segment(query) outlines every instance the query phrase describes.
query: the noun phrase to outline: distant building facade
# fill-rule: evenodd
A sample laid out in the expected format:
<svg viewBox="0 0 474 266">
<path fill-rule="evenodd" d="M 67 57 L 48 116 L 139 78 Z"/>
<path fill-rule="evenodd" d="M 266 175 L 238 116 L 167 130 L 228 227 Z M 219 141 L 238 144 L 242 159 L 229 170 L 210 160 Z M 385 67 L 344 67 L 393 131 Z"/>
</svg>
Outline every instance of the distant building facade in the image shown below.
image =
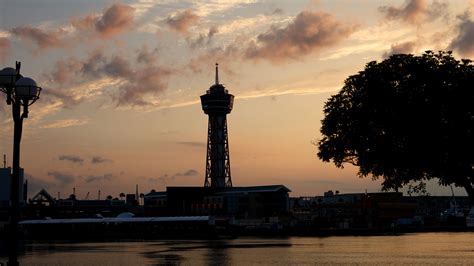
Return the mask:
<svg viewBox="0 0 474 266">
<path fill-rule="evenodd" d="M 187 216 L 192 215 L 211 215 L 232 216 L 238 218 L 262 218 L 281 215 L 289 213 L 289 189 L 282 185 L 271 185 L 269 186 L 239 187 L 218 188 L 206 187 L 168 187 L 166 192 L 151 192 L 145 195 L 145 212 L 149 212 L 155 215 Z"/>
<path fill-rule="evenodd" d="M 10 196 L 11 195 L 12 169 L 9 167 L 0 168 L 0 206 L 9 206 Z M 27 188 L 27 184 L 24 180 L 24 169 L 20 167 L 19 181 L 18 179 L 19 187 L 19 200 L 20 204 L 24 204 L 26 202 Z"/>
</svg>

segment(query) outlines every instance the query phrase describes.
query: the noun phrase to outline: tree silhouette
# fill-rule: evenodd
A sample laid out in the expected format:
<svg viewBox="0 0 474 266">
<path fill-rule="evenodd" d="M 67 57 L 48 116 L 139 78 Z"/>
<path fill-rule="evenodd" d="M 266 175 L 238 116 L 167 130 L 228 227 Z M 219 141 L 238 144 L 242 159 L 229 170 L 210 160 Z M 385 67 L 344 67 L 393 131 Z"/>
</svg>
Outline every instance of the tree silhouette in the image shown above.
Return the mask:
<svg viewBox="0 0 474 266">
<path fill-rule="evenodd" d="M 119 194 L 120 199 L 123 200 L 125 198 L 125 194 L 123 192 Z"/>
<path fill-rule="evenodd" d="M 105 198 L 108 200 L 112 200 L 114 198 L 110 195 L 109 195 Z"/>
<path fill-rule="evenodd" d="M 450 52 L 435 53 L 428 51 L 420 56 L 398 54 L 380 62 L 369 62 L 364 70 L 346 79 L 345 84 L 340 92 L 330 97 L 325 104 L 321 130 L 322 138 L 318 143 L 319 150 L 318 157 L 326 162 L 333 161 L 336 166 L 342 168 L 344 163 L 349 163 L 359 167 L 358 176 L 363 177 L 372 175 L 373 179 L 383 178 L 383 189 L 397 189 L 411 182 L 437 178 L 442 185 L 452 184 L 465 188 L 473 204 L 474 200 L 474 67 L 468 59 L 457 61 Z"/>
</svg>

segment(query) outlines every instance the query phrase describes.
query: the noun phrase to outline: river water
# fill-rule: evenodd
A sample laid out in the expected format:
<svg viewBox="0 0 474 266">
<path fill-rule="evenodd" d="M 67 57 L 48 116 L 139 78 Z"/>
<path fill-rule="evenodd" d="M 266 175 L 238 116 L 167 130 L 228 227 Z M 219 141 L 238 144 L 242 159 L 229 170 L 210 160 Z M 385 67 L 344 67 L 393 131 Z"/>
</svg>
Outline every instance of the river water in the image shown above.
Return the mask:
<svg viewBox="0 0 474 266">
<path fill-rule="evenodd" d="M 19 258 L 20 265 L 260 265 L 404 265 L 474 265 L 474 233 L 428 233 L 408 234 L 393 236 L 367 236 L 355 237 L 351 236 L 317 237 L 263 238 L 241 238 L 229 240 L 185 240 L 153 241 L 69 243 L 62 242 L 48 243 L 40 242 L 26 243 Z M 6 257 L 0 257 L 0 263 L 6 261 Z"/>
</svg>

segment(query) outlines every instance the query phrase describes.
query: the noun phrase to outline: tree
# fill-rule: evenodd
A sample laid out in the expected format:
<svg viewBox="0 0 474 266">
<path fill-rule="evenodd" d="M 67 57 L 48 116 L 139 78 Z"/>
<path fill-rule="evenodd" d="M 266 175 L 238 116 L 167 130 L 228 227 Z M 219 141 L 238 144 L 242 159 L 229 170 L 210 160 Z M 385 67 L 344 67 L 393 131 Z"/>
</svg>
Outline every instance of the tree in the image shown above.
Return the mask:
<svg viewBox="0 0 474 266">
<path fill-rule="evenodd" d="M 453 184 L 465 188 L 473 204 L 474 202 L 474 67 L 470 60 L 464 59 L 458 62 L 449 51 L 435 53 L 428 51 L 420 56 L 401 54 L 392 56 L 381 62 L 369 62 L 362 71 L 346 79 L 345 84 L 339 93 L 330 97 L 325 104 L 321 130 L 322 138 L 318 143 L 318 157 L 326 162 L 332 161 L 336 166 L 342 168 L 344 163 L 351 163 L 359 168 L 358 175 L 363 178 L 371 174 L 373 179 L 383 178 L 383 190 L 397 189 L 412 182 L 422 182 L 437 177 L 441 185 Z"/>
<path fill-rule="evenodd" d="M 125 196 L 125 192 L 124 194 L 123 192 L 119 194 L 120 199 L 123 200 L 124 200 Z"/>
<path fill-rule="evenodd" d="M 114 198 L 110 195 L 109 195 L 105 198 L 108 200 L 112 200 Z"/>
</svg>

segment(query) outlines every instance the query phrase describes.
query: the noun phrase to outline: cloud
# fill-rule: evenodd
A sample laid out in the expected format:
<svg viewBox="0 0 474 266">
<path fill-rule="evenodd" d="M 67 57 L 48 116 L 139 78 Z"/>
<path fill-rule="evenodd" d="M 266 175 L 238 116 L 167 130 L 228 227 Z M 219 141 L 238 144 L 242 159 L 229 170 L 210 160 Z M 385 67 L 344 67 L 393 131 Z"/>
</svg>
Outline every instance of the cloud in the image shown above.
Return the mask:
<svg viewBox="0 0 474 266">
<path fill-rule="evenodd" d="M 11 43 L 9 39 L 4 37 L 0 37 L 0 63 L 4 63 L 10 52 L 11 47 Z"/>
<path fill-rule="evenodd" d="M 158 49 L 156 48 L 152 50 L 149 49 L 148 46 L 144 45 L 142 48 L 137 51 L 137 61 L 138 63 L 149 64 L 155 64 L 153 63 L 157 61 L 158 52 Z"/>
<path fill-rule="evenodd" d="M 303 11 L 297 15 L 295 19 L 284 28 L 273 27 L 265 33 L 259 34 L 255 42 L 251 43 L 247 48 L 244 55 L 248 59 L 267 59 L 271 61 L 280 61 L 291 58 L 297 58 L 308 54 L 334 45 L 340 42 L 351 34 L 357 28 L 353 25 L 338 22 L 335 17 L 330 14 L 322 12 Z"/>
<path fill-rule="evenodd" d="M 62 83 L 68 83 L 75 86 L 68 86 L 78 90 L 71 90 L 61 85 L 62 90 L 52 87 L 50 95 L 63 102 L 65 106 L 77 103 L 81 100 L 87 97 L 94 97 L 103 93 L 102 90 L 97 91 L 93 93 L 90 92 L 92 84 L 85 87 L 78 85 L 97 82 L 104 79 L 114 81 L 116 84 L 109 84 L 113 89 L 110 96 L 117 106 L 155 106 L 159 102 L 155 97 L 159 95 L 167 88 L 167 79 L 173 72 L 171 69 L 159 66 L 156 49 L 151 51 L 145 46 L 137 51 L 136 60 L 131 60 L 120 55 L 115 55 L 107 56 L 100 50 L 95 51 L 87 58 L 83 60 L 72 58 L 58 61 L 51 73 L 46 75 L 49 79 L 51 84 L 58 86 Z M 133 62 L 138 62 L 138 64 L 133 64 Z M 84 91 L 89 92 L 84 95 Z M 97 89 L 102 89 L 102 86 Z"/>
<path fill-rule="evenodd" d="M 270 14 L 271 15 L 280 15 L 284 14 L 284 13 L 283 9 L 279 8 L 275 8 Z"/>
<path fill-rule="evenodd" d="M 427 0 L 407 0 L 404 6 L 399 7 L 391 6 L 383 6 L 379 7 L 379 11 L 384 14 L 385 18 L 388 20 L 400 20 L 412 24 L 418 24 L 425 20 L 433 20 L 442 17 L 446 12 L 447 8 L 447 4 L 436 1 L 433 1 L 431 5 L 429 5 Z"/>
<path fill-rule="evenodd" d="M 390 55 L 397 54 L 409 54 L 414 52 L 416 48 L 417 44 L 415 41 L 407 41 L 409 42 L 400 43 L 391 45 L 391 47 L 389 51 L 385 52 L 383 56 L 384 58 L 388 58 Z"/>
<path fill-rule="evenodd" d="M 114 4 L 104 10 L 103 15 L 88 15 L 84 17 L 76 19 L 72 19 L 69 23 L 56 29 L 43 29 L 39 27 L 27 26 L 22 26 L 13 28 L 8 32 L 14 36 L 32 43 L 36 45 L 39 50 L 60 47 L 65 47 L 71 45 L 79 44 L 83 45 L 85 41 L 90 41 L 90 32 L 94 33 L 100 37 L 107 38 L 114 36 L 131 28 L 133 24 L 133 18 L 134 8 L 130 6 L 121 4 Z"/>
<path fill-rule="evenodd" d="M 75 28 L 79 33 L 95 32 L 101 37 L 108 38 L 131 29 L 133 25 L 135 8 L 127 5 L 121 4 L 113 4 L 113 5 L 105 9 L 102 15 L 91 14 L 83 17 L 71 20 L 71 26 Z"/>
<path fill-rule="evenodd" d="M 188 39 L 189 44 L 190 42 L 190 47 L 194 49 L 194 48 L 198 48 L 203 46 L 205 45 L 209 45 L 211 42 L 214 36 L 214 35 L 218 33 L 218 28 L 217 26 L 214 26 L 210 27 L 208 32 L 207 34 L 203 34 L 201 33 L 198 38 L 194 40 Z"/>
<path fill-rule="evenodd" d="M 15 36 L 30 42 L 35 43 L 39 50 L 55 47 L 61 47 L 66 46 L 66 42 L 63 36 L 67 33 L 61 29 L 48 31 L 38 28 L 27 26 L 19 26 L 21 27 L 16 27 L 10 30 L 10 33 Z"/>
<path fill-rule="evenodd" d="M 69 59 L 71 60 L 60 60 L 55 63 L 53 73 L 52 71 L 51 76 L 55 82 L 59 83 L 61 85 L 68 81 L 81 70 L 82 64 L 78 60 L 74 59 Z"/>
<path fill-rule="evenodd" d="M 459 16 L 460 22 L 457 26 L 457 30 L 458 32 L 456 37 L 452 41 L 449 47 L 459 52 L 463 56 L 474 56 L 474 21 L 469 17 L 469 13 L 465 12 L 463 15 Z"/>
<path fill-rule="evenodd" d="M 181 142 L 176 142 L 177 144 L 189 146 L 194 147 L 203 148 L 207 146 L 208 145 L 204 142 L 185 141 L 179 141 Z"/>
<path fill-rule="evenodd" d="M 94 164 L 99 164 L 103 163 L 112 162 L 112 160 L 104 158 L 100 156 L 94 156 L 93 158 L 92 156 L 91 163 Z"/>
<path fill-rule="evenodd" d="M 59 182 L 60 185 L 64 185 L 73 183 L 75 181 L 76 177 L 72 175 L 63 173 L 58 171 L 52 171 L 48 172 L 48 175 L 54 177 L 55 180 Z"/>
<path fill-rule="evenodd" d="M 146 182 L 153 183 L 161 183 L 166 184 L 166 183 L 171 181 L 174 180 L 179 177 L 183 177 L 196 176 L 198 173 L 199 172 L 193 169 L 189 169 L 189 170 L 182 172 L 175 173 L 174 175 L 165 174 L 158 177 L 146 178 L 142 178 L 148 181 Z"/>
<path fill-rule="evenodd" d="M 64 90 L 59 89 L 46 86 L 42 85 L 44 89 L 41 94 L 42 96 L 41 98 L 46 100 L 49 104 L 53 101 L 53 97 L 59 100 L 63 103 L 63 107 L 70 108 L 76 105 L 82 101 L 76 98 L 71 94 Z M 82 121 L 75 119 L 67 119 L 65 120 L 61 120 L 57 121 L 58 123 L 53 122 L 53 124 L 44 126 L 44 128 L 64 127 L 63 125 L 67 126 L 74 125 L 81 125 L 87 123 L 87 121 Z M 42 97 L 44 96 L 52 96 L 50 97 Z"/>
<path fill-rule="evenodd" d="M 120 4 L 115 4 L 105 10 L 103 15 L 96 21 L 95 26 L 96 30 L 104 37 L 109 37 L 115 35 L 128 29 L 132 27 L 133 21 L 133 14 L 135 9 L 131 6 Z"/>
<path fill-rule="evenodd" d="M 117 106 L 123 106 L 127 105 L 134 106 L 152 106 L 157 104 L 145 99 L 146 95 L 156 96 L 160 94 L 165 90 L 167 86 L 163 79 L 167 77 L 172 73 L 169 69 L 158 67 L 160 66 L 150 66 L 141 69 L 140 71 L 136 71 L 134 75 L 126 77 L 128 82 L 119 88 L 118 93 L 114 97 L 117 103 Z"/>
<path fill-rule="evenodd" d="M 190 169 L 186 171 L 181 173 L 180 171 L 180 173 L 176 173 L 174 176 L 174 177 L 183 176 L 194 176 L 198 174 L 198 171 L 197 171 L 193 169 Z"/>
<path fill-rule="evenodd" d="M 173 16 L 169 16 L 165 21 L 165 22 L 171 29 L 175 31 L 183 34 L 187 34 L 188 33 L 188 29 L 194 25 L 199 20 L 199 16 L 193 13 L 193 11 L 189 9 L 188 9 L 176 14 Z"/>
<path fill-rule="evenodd" d="M 74 155 L 61 155 L 57 157 L 59 158 L 58 159 L 62 161 L 68 161 L 74 163 L 82 164 L 84 161 L 84 159 L 78 156 Z"/>
<path fill-rule="evenodd" d="M 210 69 L 208 65 L 203 65 L 203 62 L 228 62 L 219 66 L 219 70 L 225 72 L 228 76 L 236 74 L 231 70 L 231 62 L 241 61 L 243 58 L 243 53 L 242 48 L 246 45 L 238 40 L 233 43 L 225 47 L 218 47 L 210 49 L 196 57 L 192 58 L 189 62 L 187 66 L 192 72 L 197 73 L 201 73 L 204 66 L 206 69 Z"/>
<path fill-rule="evenodd" d="M 107 174 L 106 174 L 99 176 L 90 175 L 85 177 L 84 179 L 86 183 L 88 183 L 100 181 L 110 181 L 116 178 L 113 174 L 109 173 Z"/>
<path fill-rule="evenodd" d="M 85 118 L 80 118 L 82 119 L 65 119 L 53 121 L 45 124 L 41 126 L 41 128 L 50 129 L 63 128 L 75 126 L 79 126 L 87 124 L 89 121 L 89 120 Z"/>
</svg>

